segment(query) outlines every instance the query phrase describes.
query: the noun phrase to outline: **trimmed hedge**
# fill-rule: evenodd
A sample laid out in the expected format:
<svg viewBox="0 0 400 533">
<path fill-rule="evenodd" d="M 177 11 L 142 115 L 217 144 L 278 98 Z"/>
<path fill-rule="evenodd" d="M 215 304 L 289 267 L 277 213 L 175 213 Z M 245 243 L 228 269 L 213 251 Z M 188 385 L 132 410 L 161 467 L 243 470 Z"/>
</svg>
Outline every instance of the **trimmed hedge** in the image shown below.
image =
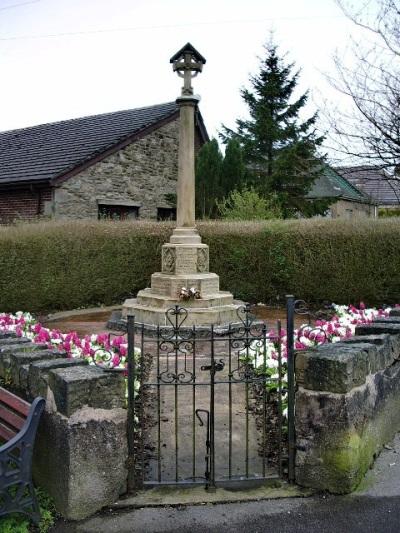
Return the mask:
<svg viewBox="0 0 400 533">
<path fill-rule="evenodd" d="M 237 298 L 253 302 L 276 302 L 282 300 L 285 294 L 290 293 L 310 301 L 330 300 L 340 303 L 357 303 L 361 300 L 373 305 L 400 302 L 400 219 L 343 221 L 316 219 L 318 220 L 247 222 L 214 222 L 198 224 L 204 241 L 210 246 L 211 270 L 221 275 L 221 289 L 232 291 Z M 5 311 L 27 310 L 33 313 L 119 303 L 149 285 L 151 272 L 160 271 L 160 252 L 162 244 L 167 241 L 173 228 L 172 223 L 140 222 L 78 221 L 74 222 L 49 222 L 0 228 L 0 310 Z"/>
</svg>

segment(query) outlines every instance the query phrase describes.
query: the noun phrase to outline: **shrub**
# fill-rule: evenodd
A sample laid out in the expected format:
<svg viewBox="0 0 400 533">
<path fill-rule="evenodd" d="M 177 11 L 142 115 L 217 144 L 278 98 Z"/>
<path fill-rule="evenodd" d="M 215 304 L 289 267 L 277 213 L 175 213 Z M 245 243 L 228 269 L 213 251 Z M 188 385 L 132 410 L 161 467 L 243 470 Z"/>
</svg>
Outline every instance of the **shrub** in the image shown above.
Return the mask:
<svg viewBox="0 0 400 533">
<path fill-rule="evenodd" d="M 220 275 L 222 289 L 231 291 L 238 298 L 253 302 L 280 302 L 287 293 L 315 302 L 328 299 L 340 303 L 356 303 L 362 300 L 373 305 L 400 301 L 400 223 L 399 219 L 348 221 L 316 219 L 312 220 L 283 220 L 252 222 L 204 222 L 198 225 L 204 242 L 210 245 L 211 270 Z M 0 228 L 0 311 L 28 310 L 35 313 L 49 311 L 118 303 L 136 294 L 139 289 L 149 286 L 151 273 L 160 270 L 161 245 L 168 240 L 174 224 L 142 221 L 119 222 L 103 221 L 71 221 L 30 224 Z"/>
<path fill-rule="evenodd" d="M 221 218 L 229 220 L 264 220 L 278 218 L 282 218 L 282 212 L 275 197 L 266 198 L 261 196 L 254 188 L 245 188 L 240 191 L 235 189 L 225 198 L 220 202 L 216 202 Z"/>
</svg>

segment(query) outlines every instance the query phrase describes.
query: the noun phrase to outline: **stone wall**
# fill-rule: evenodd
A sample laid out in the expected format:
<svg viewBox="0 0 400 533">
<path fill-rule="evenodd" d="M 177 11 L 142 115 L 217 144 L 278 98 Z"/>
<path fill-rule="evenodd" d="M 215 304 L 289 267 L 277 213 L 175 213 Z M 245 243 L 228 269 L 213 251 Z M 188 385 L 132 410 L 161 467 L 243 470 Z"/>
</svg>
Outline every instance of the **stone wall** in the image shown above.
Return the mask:
<svg viewBox="0 0 400 533">
<path fill-rule="evenodd" d="M 296 378 L 298 385 L 296 396 L 296 436 L 297 440 L 296 463 L 296 482 L 304 486 L 336 493 L 348 493 L 355 489 L 385 443 L 389 442 L 400 428 L 400 318 L 395 316 L 385 319 L 379 319 L 374 324 L 357 326 L 356 336 L 345 341 L 333 344 L 327 344 L 305 352 L 299 352 L 296 357 Z"/>
<path fill-rule="evenodd" d="M 350 219 L 360 217 L 376 217 L 375 206 L 370 204 L 366 204 L 344 200 L 340 200 L 330 205 L 331 218 L 339 218 Z"/>
<path fill-rule="evenodd" d="M 106 505 L 113 504 L 126 489 L 127 472 L 126 468 L 127 452 L 125 394 L 125 382 L 122 374 L 107 372 L 89 365 L 83 359 L 67 359 L 65 352 L 49 350 L 46 345 L 34 344 L 25 338 L 18 338 L 9 333 L 0 333 L 0 376 L 23 396 L 30 400 L 39 395 L 46 399 L 46 408 L 40 422 L 34 451 L 33 470 L 34 481 L 46 490 L 54 500 L 57 508 L 64 517 L 74 520 L 82 519 L 91 515 Z"/>
<path fill-rule="evenodd" d="M 157 218 L 157 207 L 171 207 L 164 195 L 176 193 L 178 164 L 179 118 L 172 121 L 115 153 L 92 165 L 85 170 L 63 182 L 55 188 L 54 203 L 54 217 L 59 218 L 98 218 L 98 204 L 110 202 L 130 205 L 139 207 L 139 218 Z"/>
</svg>

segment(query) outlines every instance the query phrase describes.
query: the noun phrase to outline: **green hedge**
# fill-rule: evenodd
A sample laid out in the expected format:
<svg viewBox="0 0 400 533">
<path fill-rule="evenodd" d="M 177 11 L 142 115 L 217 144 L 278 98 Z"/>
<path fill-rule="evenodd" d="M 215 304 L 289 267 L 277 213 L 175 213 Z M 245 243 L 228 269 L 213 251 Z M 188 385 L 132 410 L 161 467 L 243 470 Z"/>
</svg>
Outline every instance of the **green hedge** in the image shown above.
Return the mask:
<svg viewBox="0 0 400 533">
<path fill-rule="evenodd" d="M 317 219 L 313 220 L 269 221 L 256 223 L 220 222 L 200 223 L 199 229 L 204 241 L 210 246 L 211 270 L 221 275 L 221 289 L 230 290 L 238 298 L 254 302 L 278 302 L 287 292 L 311 301 L 329 300 L 341 303 L 356 303 L 362 300 L 369 304 L 400 302 L 400 219 L 343 221 Z M 151 273 L 160 269 L 160 247 L 168 239 L 173 227 L 170 223 L 77 221 L 73 222 L 49 222 L 0 228 L 0 310 L 5 311 L 28 310 L 34 312 L 68 309 L 121 302 L 149 284 Z"/>
</svg>

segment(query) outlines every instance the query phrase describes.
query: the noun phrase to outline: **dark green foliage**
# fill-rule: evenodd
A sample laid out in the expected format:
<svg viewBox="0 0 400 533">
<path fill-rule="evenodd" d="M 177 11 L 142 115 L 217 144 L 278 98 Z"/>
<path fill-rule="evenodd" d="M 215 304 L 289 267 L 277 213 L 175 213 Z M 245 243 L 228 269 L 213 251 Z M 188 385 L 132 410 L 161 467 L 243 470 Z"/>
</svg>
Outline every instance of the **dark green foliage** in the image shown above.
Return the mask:
<svg viewBox="0 0 400 533">
<path fill-rule="evenodd" d="M 246 184 L 247 173 L 245 164 L 243 151 L 239 142 L 236 138 L 231 138 L 227 143 L 224 158 L 222 163 L 221 178 L 221 185 L 222 195 L 226 198 L 234 189 L 239 190 Z"/>
<path fill-rule="evenodd" d="M 381 218 L 400 217 L 400 208 L 380 208 L 378 212 L 378 216 Z"/>
<path fill-rule="evenodd" d="M 395 218 L 380 220 L 359 219 L 355 221 L 319 220 L 247 222 L 211 222 L 198 224 L 204 243 L 210 244 L 211 270 L 220 275 L 222 289 L 231 291 L 238 298 L 254 302 L 280 302 L 288 292 L 311 301 L 331 300 L 340 303 L 356 303 L 362 300 L 370 304 L 400 302 L 400 220 Z M 120 303 L 143 288 L 149 286 L 151 274 L 160 270 L 161 245 L 168 240 L 174 226 L 172 223 L 140 222 L 83 221 L 77 222 L 30 224 L 16 227 L 0 228 L 0 310 L 42 312 Z"/>
<path fill-rule="evenodd" d="M 225 143 L 233 138 L 237 139 L 243 148 L 246 162 L 253 175 L 253 184 L 265 195 L 274 193 L 278 196 L 285 218 L 299 212 L 305 216 L 324 213 L 320 203 L 304 199 L 315 180 L 322 172 L 322 160 L 316 151 L 324 139 L 315 132 L 317 114 L 304 121 L 300 121 L 299 114 L 307 103 L 308 93 L 303 94 L 297 100 L 293 100 L 294 92 L 298 84 L 299 72 L 293 73 L 293 64 L 286 64 L 278 54 L 276 45 L 270 44 L 265 46 L 266 56 L 261 62 L 259 74 L 250 78 L 251 90 L 242 89 L 241 94 L 248 107 L 250 118 L 247 120 L 237 119 L 237 131 L 233 131 L 225 127 L 221 136 Z"/>
<path fill-rule="evenodd" d="M 26 516 L 20 513 L 14 513 L 0 518 L 0 533 L 47 533 L 54 524 L 55 521 L 58 514 L 50 497 L 41 489 L 37 489 L 36 492 L 41 513 L 41 520 L 38 526 L 33 525 Z"/>
<path fill-rule="evenodd" d="M 196 214 L 198 218 L 215 218 L 217 211 L 216 201 L 222 196 L 221 179 L 221 173 L 223 156 L 220 150 L 216 139 L 212 139 L 211 141 L 203 145 L 199 151 L 196 160 L 196 166 L 195 170 L 196 178 Z"/>
</svg>

